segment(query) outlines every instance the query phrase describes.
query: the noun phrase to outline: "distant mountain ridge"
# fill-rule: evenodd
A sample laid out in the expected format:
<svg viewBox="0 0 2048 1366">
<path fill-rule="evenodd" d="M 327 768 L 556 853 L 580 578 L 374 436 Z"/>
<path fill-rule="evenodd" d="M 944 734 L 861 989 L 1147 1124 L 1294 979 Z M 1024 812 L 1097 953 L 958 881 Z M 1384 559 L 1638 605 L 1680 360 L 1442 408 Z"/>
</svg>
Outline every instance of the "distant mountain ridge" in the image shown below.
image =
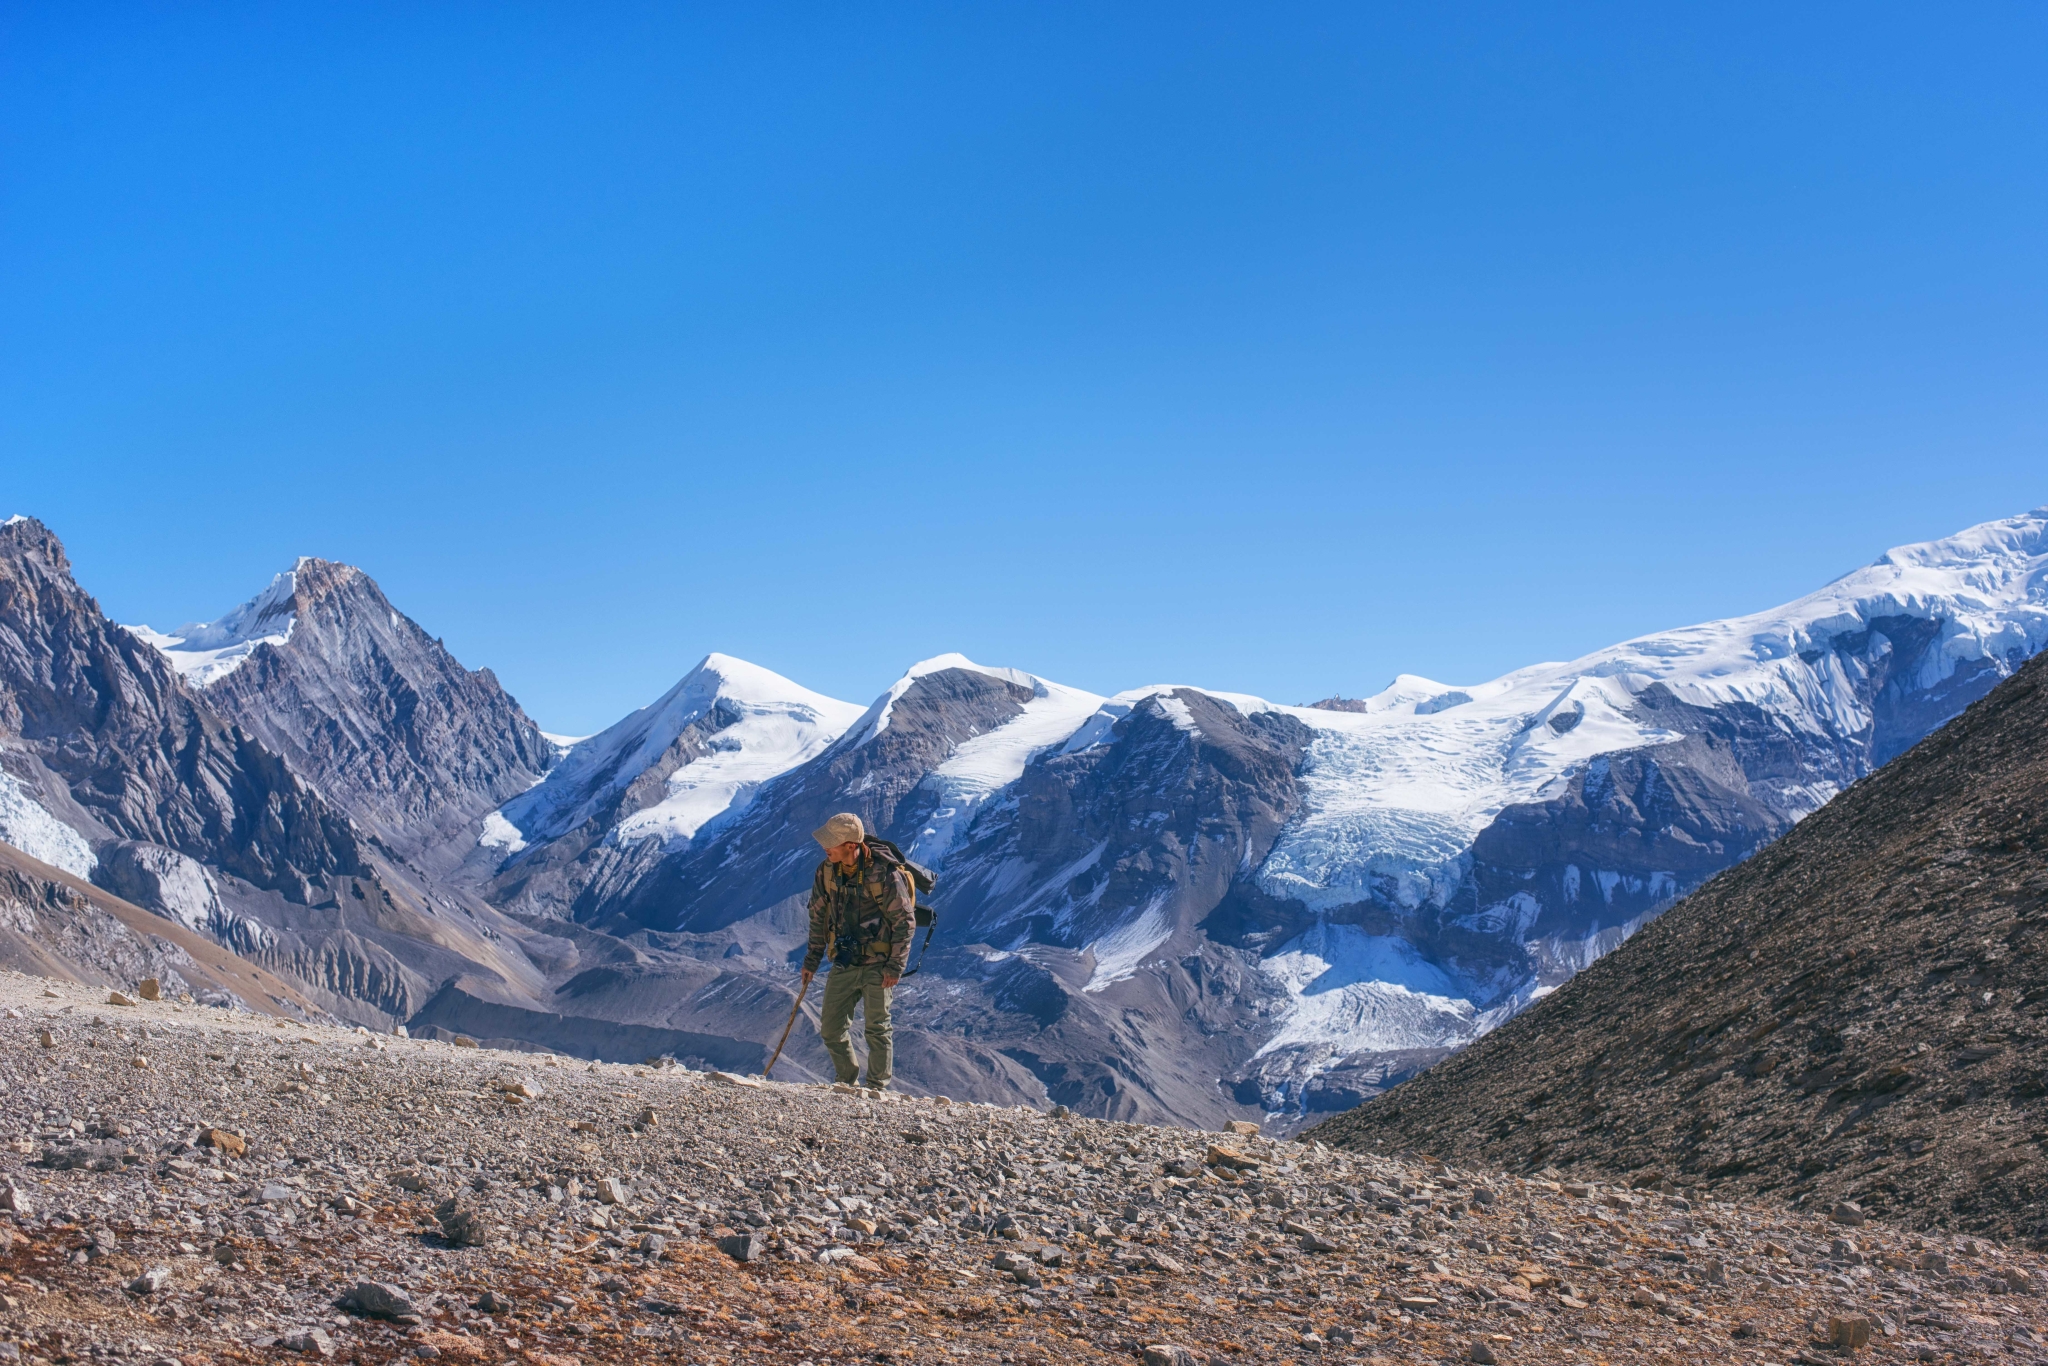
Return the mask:
<svg viewBox="0 0 2048 1366">
<path fill-rule="evenodd" d="M 1375 1093 L 1543 997 L 1685 891 L 1747 856 L 1982 694 L 2048 641 L 2048 509 L 1896 551 L 1795 603 L 1457 687 L 1406 675 L 1376 696 L 1299 708 L 1192 687 L 1150 686 L 1106 698 L 952 654 L 915 665 L 865 708 L 825 697 L 743 661 L 712 654 L 656 703 L 565 749 L 542 734 L 485 670 L 466 671 L 352 567 L 305 559 L 227 618 L 168 634 L 136 629 L 203 687 L 179 686 L 327 801 L 415 921 L 388 920 L 373 948 L 280 912 L 214 914 L 192 871 L 117 858 L 143 904 L 181 905 L 183 922 L 287 945 L 328 1009 L 511 1038 L 696 1039 L 727 1063 L 787 1016 L 817 822 L 844 808 L 940 869 L 941 930 L 927 973 L 904 989 L 899 1074 L 910 1084 L 1003 1101 L 1061 1101 L 1093 1113 L 1206 1124 L 1249 1114 L 1289 1128 Z M 0 793 L 0 831 L 105 860 L 113 846 L 33 783 Z M 347 922 L 348 892 L 321 915 Z M 791 1066 L 821 1067 L 800 1042 Z"/>
<path fill-rule="evenodd" d="M 1634 640 L 1570 663 L 1532 666 L 1484 684 L 1455 687 L 1412 676 L 1346 707 L 1300 708 L 1191 688 L 1146 688 L 1105 700 L 952 655 L 908 670 L 828 752 L 762 785 L 744 812 L 688 848 L 648 849 L 587 890 L 574 915 L 615 930 L 720 935 L 769 960 L 787 940 L 814 853 L 804 835 L 830 809 L 845 805 L 940 867 L 950 952 L 943 969 L 983 997 L 988 1023 L 953 1027 L 996 1038 L 1068 1104 L 1145 1091 L 1154 1069 L 1126 1062 L 1141 1050 L 1089 1035 L 1048 1061 L 1047 1045 L 1100 995 L 1151 991 L 1135 969 L 1146 966 L 1163 994 L 1137 1008 L 1165 1019 L 1200 1001 L 1197 1027 L 1162 1026 L 1176 1054 L 1209 1058 L 1227 1102 L 1177 1089 L 1176 1114 L 1229 1102 L 1285 1122 L 1346 1105 L 1486 1031 L 1597 958 L 1680 893 L 1747 856 L 2016 667 L 2048 640 L 2048 515 L 2038 512 L 1894 552 L 1785 608 Z M 952 798 L 947 774 L 977 753 L 1004 754 L 965 811 Z M 866 755 L 901 710 L 911 735 Z M 1234 965 L 1226 1000 L 1198 984 L 1219 981 L 1218 951 Z"/>
</svg>

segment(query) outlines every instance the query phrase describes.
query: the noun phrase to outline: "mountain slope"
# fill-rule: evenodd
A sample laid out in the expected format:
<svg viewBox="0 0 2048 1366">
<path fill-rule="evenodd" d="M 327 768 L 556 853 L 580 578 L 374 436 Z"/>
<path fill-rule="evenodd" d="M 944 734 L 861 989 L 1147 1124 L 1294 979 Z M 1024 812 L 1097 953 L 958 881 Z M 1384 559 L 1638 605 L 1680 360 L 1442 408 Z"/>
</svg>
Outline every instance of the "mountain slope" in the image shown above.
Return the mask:
<svg viewBox="0 0 2048 1366">
<path fill-rule="evenodd" d="M 553 761 L 553 749 L 488 669 L 466 671 L 440 643 L 395 609 L 370 576 L 351 566 L 304 557 L 255 598 L 213 623 L 186 626 L 173 633 L 130 628 L 158 647 L 217 713 L 240 724 L 290 764 L 292 770 L 392 848 L 414 856 L 480 821 L 486 812 L 532 785 Z"/>
<path fill-rule="evenodd" d="M 984 668 L 955 655 L 915 665 L 818 756 L 777 778 L 742 812 L 676 857 L 664 859 L 604 907 L 628 923 L 665 930 L 714 932 L 807 895 L 819 852 L 810 832 L 837 810 L 853 810 L 872 830 L 912 846 L 938 813 L 966 800 L 964 794 L 926 779 L 969 744 L 1031 714 L 1028 709 L 1050 686 L 1016 671 Z"/>
<path fill-rule="evenodd" d="M 142 978 L 157 977 L 166 996 L 189 990 L 203 1005 L 244 1006 L 262 1013 L 306 1019 L 320 1014 L 289 979 L 264 971 L 227 950 L 206 936 L 119 898 L 69 873 L 0 843 L 0 963 L 14 970 L 131 991 Z"/>
<path fill-rule="evenodd" d="M 504 808 L 518 841 L 488 894 L 521 917 L 565 918 L 654 951 L 720 963 L 717 976 L 686 991 L 711 1026 L 738 981 L 785 994 L 814 850 L 808 832 L 830 811 L 848 808 L 940 870 L 940 944 L 913 1001 L 936 1067 L 960 1039 L 995 1045 L 1028 1075 L 989 1073 L 989 1098 L 1083 1099 L 1103 1112 L 1207 1124 L 1251 1111 L 1282 1127 L 1350 1106 L 1484 1033 L 1607 952 L 1673 899 L 1770 843 L 1843 787 L 1990 687 L 2048 640 L 2048 513 L 2034 513 L 1895 552 L 1784 608 L 1654 636 L 1462 688 L 1405 675 L 1380 695 L 1340 707 L 1292 707 L 1201 689 L 1154 686 L 1106 699 L 951 655 L 915 666 L 824 750 L 718 808 L 683 832 L 636 834 L 638 811 L 702 762 L 719 720 L 687 706 L 688 723 L 591 750 L 590 775 L 631 754 L 603 783 L 551 781 Z M 652 999 L 625 985 L 577 993 L 574 1006 L 632 1023 Z M 675 708 L 667 700 L 615 729 L 624 740 Z M 554 834 L 549 805 L 574 817 L 574 835 Z M 920 1063 L 908 1053 L 900 1074 L 917 1084 Z"/>
<path fill-rule="evenodd" d="M 2048 661 L 2038 658 L 1944 729 L 1836 798 L 1760 856 L 1718 877 L 1540 1005 L 1396 1091 L 1312 1131 L 1319 1140 L 1350 1147 L 1416 1148 L 1459 1162 L 1669 1177 L 1721 1193 L 1772 1191 L 1820 1206 L 1845 1198 L 1915 1225 L 2041 1235 L 2048 1221 L 2048 863 Z"/>
<path fill-rule="evenodd" d="M 818 821 L 846 808 L 941 871 L 942 929 L 927 972 L 905 988 L 899 1073 L 908 1084 L 1009 1103 L 1065 1099 L 1101 1113 L 1208 1125 L 1252 1114 L 1285 1129 L 1374 1094 L 1541 999 L 1691 888 L 1771 843 L 1830 797 L 1989 688 L 2048 640 L 2048 511 L 1890 553 L 1807 598 L 1754 616 L 1674 631 L 1460 688 L 1409 676 L 1360 703 L 1298 708 L 1191 687 L 1147 687 L 1107 698 L 951 655 L 917 664 L 862 713 L 729 657 L 711 656 L 658 702 L 574 748 L 534 787 L 554 753 L 485 672 L 465 672 L 354 570 L 309 560 L 220 622 L 156 639 L 204 688 L 159 684 L 287 783 L 275 809 L 322 813 L 357 859 L 274 878 L 246 850 L 109 822 L 87 809 L 127 791 L 147 816 L 175 785 L 121 776 L 124 763 L 182 772 L 179 758 L 112 759 L 102 781 L 46 780 L 39 756 L 90 743 L 27 734 L 0 766 L 0 834 L 298 979 L 324 1008 L 374 1022 L 526 1021 L 558 1048 L 582 1032 L 596 1049 L 669 1038 L 705 1057 L 740 1057 L 786 1016 Z M 147 722 L 122 745 L 175 757 L 178 731 Z M 129 720 L 139 714 L 119 688 L 99 705 Z M 259 853 L 301 825 L 253 841 Z"/>
</svg>

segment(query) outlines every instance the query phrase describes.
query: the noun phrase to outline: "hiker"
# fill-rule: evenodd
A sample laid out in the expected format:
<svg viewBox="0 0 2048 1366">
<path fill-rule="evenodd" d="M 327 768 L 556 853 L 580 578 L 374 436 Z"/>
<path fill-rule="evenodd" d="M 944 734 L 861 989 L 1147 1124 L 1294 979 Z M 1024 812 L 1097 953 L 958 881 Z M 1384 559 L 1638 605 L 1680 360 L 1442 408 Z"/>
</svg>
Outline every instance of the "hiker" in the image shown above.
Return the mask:
<svg viewBox="0 0 2048 1366">
<path fill-rule="evenodd" d="M 826 853 L 815 874 L 809 902 L 809 937 L 802 978 L 806 989 L 828 951 L 834 964 L 825 986 L 820 1026 L 821 1039 L 833 1061 L 837 1082 L 851 1085 L 858 1080 L 859 1070 L 848 1040 L 855 1006 L 863 1007 L 868 1056 L 866 1085 L 879 1093 L 890 1085 L 893 1045 L 890 1009 L 892 992 L 905 971 L 912 934 L 914 894 L 912 879 L 891 845 L 869 839 L 859 816 L 839 812 L 812 834 Z"/>
</svg>

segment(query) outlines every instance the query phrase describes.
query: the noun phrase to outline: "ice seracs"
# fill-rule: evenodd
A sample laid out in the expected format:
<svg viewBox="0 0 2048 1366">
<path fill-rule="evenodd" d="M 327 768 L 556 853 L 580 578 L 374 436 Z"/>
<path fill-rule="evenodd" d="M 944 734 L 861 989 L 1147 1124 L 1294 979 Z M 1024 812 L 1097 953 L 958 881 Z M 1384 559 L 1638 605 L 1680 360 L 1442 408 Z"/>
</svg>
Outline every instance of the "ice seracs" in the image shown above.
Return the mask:
<svg viewBox="0 0 2048 1366">
<path fill-rule="evenodd" d="M 82 878 L 90 878 L 98 862 L 90 844 L 79 832 L 52 814 L 30 794 L 24 785 L 5 769 L 0 767 L 0 839 L 36 859 Z"/>
<path fill-rule="evenodd" d="M 263 644 L 283 645 L 289 641 L 295 623 L 294 606 L 297 567 L 276 575 L 263 591 L 214 622 L 189 623 L 171 632 L 159 632 L 144 624 L 127 629 L 163 653 L 177 672 L 193 685 L 203 688 L 234 671 Z"/>
</svg>

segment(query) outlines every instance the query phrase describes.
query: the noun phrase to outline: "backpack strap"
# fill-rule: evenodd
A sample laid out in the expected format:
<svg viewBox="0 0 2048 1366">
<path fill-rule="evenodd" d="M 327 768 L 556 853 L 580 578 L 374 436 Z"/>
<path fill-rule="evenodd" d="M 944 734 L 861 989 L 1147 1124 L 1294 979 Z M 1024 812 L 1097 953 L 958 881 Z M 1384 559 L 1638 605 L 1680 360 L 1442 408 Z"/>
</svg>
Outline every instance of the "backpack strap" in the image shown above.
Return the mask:
<svg viewBox="0 0 2048 1366">
<path fill-rule="evenodd" d="M 906 970 L 899 980 L 915 975 L 921 970 L 922 960 L 928 951 L 936 926 L 936 913 L 932 907 L 922 904 L 915 904 L 914 909 L 915 918 L 914 924 L 923 926 L 925 930 L 924 940 L 918 951 L 917 963 Z"/>
</svg>

